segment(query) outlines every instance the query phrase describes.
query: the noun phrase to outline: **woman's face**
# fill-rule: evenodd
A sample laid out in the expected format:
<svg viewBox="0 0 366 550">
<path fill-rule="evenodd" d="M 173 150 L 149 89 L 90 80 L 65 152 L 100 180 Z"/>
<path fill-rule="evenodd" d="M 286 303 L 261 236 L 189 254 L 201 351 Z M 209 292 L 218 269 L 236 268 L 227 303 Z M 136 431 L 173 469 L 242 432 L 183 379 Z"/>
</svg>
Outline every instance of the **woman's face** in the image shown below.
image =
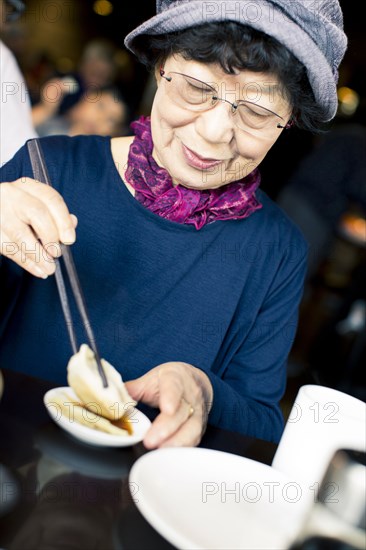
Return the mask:
<svg viewBox="0 0 366 550">
<path fill-rule="evenodd" d="M 258 166 L 283 130 L 276 127 L 278 123 L 287 124 L 291 114 L 291 107 L 282 93 L 277 78 L 266 73 L 257 73 L 246 71 L 239 71 L 234 75 L 227 75 L 219 65 L 207 64 L 185 60 L 180 54 L 167 58 L 164 67 L 165 75 L 173 77 L 170 83 L 156 71 L 157 89 L 151 115 L 152 134 L 154 146 L 153 156 L 157 163 L 169 172 L 174 183 L 197 190 L 217 188 L 245 177 Z M 197 100 L 191 101 L 191 95 L 198 92 L 193 88 L 183 93 L 182 82 L 186 86 L 196 85 L 194 80 L 182 81 L 182 77 L 173 76 L 175 71 L 211 85 L 217 90 L 217 96 L 228 101 L 218 101 L 211 108 L 211 101 L 207 101 L 208 110 L 197 110 Z M 250 102 L 243 105 L 243 117 L 238 112 L 233 115 L 229 102 L 237 102 L 245 100 Z M 270 111 L 262 111 L 260 106 Z M 281 119 L 270 112 L 280 115 Z M 247 124 L 248 115 L 251 123 Z"/>
</svg>

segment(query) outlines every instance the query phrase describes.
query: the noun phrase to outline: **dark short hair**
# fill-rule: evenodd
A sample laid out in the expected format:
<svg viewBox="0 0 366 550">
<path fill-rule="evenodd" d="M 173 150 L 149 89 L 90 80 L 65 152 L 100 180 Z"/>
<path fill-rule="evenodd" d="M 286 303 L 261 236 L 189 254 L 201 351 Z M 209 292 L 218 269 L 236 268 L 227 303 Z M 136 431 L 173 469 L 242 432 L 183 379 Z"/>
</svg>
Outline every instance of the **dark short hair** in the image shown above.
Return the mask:
<svg viewBox="0 0 366 550">
<path fill-rule="evenodd" d="M 304 65 L 284 46 L 274 38 L 249 26 L 230 21 L 208 23 L 203 25 L 185 29 L 182 31 L 160 35 L 142 35 L 135 38 L 135 45 L 140 61 L 152 69 L 166 60 L 171 54 L 180 54 L 186 59 L 206 63 L 218 63 L 227 74 L 234 74 L 234 70 L 249 70 L 255 72 L 268 72 L 277 76 L 292 107 L 293 117 L 296 126 L 314 132 L 320 131 L 322 124 L 322 117 L 321 110 L 317 105 L 307 77 Z"/>
</svg>

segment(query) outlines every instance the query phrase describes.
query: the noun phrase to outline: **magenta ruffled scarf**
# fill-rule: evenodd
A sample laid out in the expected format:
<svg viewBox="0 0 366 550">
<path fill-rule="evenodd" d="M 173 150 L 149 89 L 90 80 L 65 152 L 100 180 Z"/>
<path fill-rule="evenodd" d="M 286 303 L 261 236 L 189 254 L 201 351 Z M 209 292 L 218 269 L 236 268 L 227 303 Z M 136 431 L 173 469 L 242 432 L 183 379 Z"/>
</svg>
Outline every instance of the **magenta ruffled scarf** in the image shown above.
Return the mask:
<svg viewBox="0 0 366 550">
<path fill-rule="evenodd" d="M 142 117 L 130 125 L 136 135 L 130 147 L 128 159 L 128 167 L 125 174 L 126 180 L 135 190 L 135 198 L 145 207 L 152 212 L 164 218 L 177 223 L 194 225 L 198 231 L 205 225 L 218 220 L 241 219 L 247 217 L 262 206 L 254 194 L 260 183 L 260 176 L 258 168 L 241 180 L 227 184 L 217 189 L 205 190 L 200 191 L 189 189 L 181 185 L 174 186 L 168 172 L 163 168 L 159 167 L 152 156 L 153 146 L 150 121 L 150 117 Z"/>
</svg>

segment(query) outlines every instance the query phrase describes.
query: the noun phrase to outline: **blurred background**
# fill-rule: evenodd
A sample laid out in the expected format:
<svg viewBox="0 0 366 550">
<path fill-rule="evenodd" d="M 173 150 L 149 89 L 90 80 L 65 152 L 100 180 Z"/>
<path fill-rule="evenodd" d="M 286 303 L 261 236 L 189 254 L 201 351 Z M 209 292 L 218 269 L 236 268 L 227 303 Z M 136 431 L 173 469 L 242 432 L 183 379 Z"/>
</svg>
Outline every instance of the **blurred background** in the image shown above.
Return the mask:
<svg viewBox="0 0 366 550">
<path fill-rule="evenodd" d="M 316 136 L 294 129 L 284 133 L 262 163 L 262 186 L 274 201 L 278 202 L 301 228 L 310 245 L 309 268 L 300 314 L 299 327 L 288 367 L 288 389 L 282 405 L 286 415 L 300 384 L 309 383 L 322 384 L 337 388 L 366 401 L 366 388 L 362 368 L 366 363 L 366 160 L 366 38 L 363 19 L 355 13 L 354 3 L 341 0 L 349 46 L 340 74 L 338 94 L 339 106 L 337 117 L 326 132 Z M 155 0 L 124 2 L 117 0 L 26 0 L 26 10 L 17 22 L 7 24 L 1 33 L 1 38 L 15 54 L 24 76 L 33 108 L 33 119 L 41 136 L 56 133 L 98 133 L 106 135 L 130 134 L 129 123 L 140 114 L 149 114 L 154 88 L 153 78 L 147 72 L 123 46 L 123 38 L 132 29 L 155 13 Z M 44 112 L 45 97 L 53 108 Z"/>
</svg>

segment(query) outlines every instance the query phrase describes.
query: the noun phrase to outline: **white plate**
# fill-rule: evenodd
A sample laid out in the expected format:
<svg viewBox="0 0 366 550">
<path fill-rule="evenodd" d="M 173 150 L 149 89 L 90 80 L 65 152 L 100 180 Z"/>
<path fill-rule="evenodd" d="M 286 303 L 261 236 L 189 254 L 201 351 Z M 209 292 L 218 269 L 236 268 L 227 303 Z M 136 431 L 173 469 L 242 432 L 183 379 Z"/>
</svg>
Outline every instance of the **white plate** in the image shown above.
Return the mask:
<svg viewBox="0 0 366 550">
<path fill-rule="evenodd" d="M 124 447 L 132 445 L 142 441 L 147 431 L 151 424 L 150 420 L 140 411 L 136 408 L 130 416 L 130 420 L 133 427 L 133 434 L 128 436 L 111 435 L 88 427 L 71 420 L 67 417 L 61 414 L 60 408 L 54 400 L 60 392 L 65 393 L 69 396 L 71 400 L 79 400 L 74 392 L 69 386 L 49 390 L 44 396 L 44 403 L 52 419 L 62 428 L 80 440 L 90 444 L 98 446 L 117 447 Z"/>
<path fill-rule="evenodd" d="M 171 543 L 181 549 L 228 549 L 273 550 L 286 549 L 294 538 L 303 520 L 300 503 L 302 491 L 300 485 L 269 466 L 255 461 L 219 451 L 194 448 L 171 448 L 153 451 L 139 458 L 130 471 L 130 490 L 134 501 L 143 515 L 155 529 Z"/>
</svg>

